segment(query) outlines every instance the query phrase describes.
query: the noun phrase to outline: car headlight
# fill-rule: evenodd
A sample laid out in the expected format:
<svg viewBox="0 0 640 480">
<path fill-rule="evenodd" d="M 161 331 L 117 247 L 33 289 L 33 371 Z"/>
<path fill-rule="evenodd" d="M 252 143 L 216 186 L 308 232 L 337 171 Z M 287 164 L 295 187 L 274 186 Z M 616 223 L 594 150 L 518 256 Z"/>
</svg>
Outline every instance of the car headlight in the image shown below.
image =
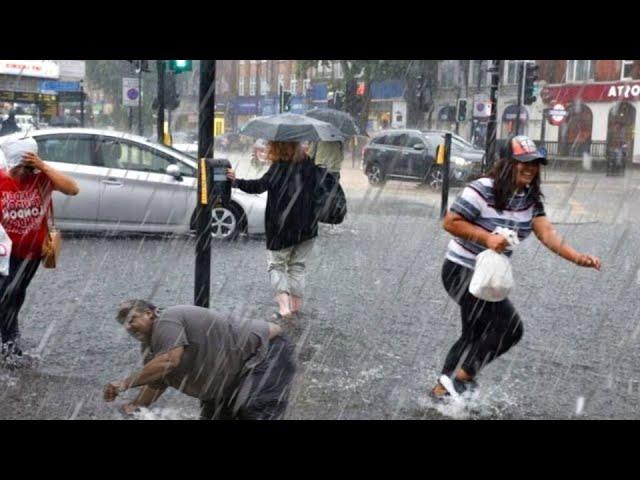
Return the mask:
<svg viewBox="0 0 640 480">
<path fill-rule="evenodd" d="M 461 157 L 456 156 L 452 156 L 451 158 L 451 162 L 455 165 L 459 167 L 467 167 L 472 163 L 467 160 Z"/>
</svg>

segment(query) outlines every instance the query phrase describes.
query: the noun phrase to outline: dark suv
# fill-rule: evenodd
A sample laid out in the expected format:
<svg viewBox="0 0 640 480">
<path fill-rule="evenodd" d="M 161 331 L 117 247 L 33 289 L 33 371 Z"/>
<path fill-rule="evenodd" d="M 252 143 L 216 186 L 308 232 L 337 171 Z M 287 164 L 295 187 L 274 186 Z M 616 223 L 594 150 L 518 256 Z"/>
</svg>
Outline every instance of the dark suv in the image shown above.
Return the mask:
<svg viewBox="0 0 640 480">
<path fill-rule="evenodd" d="M 388 179 L 423 182 L 435 189 L 440 189 L 442 182 L 442 175 L 441 166 L 435 164 L 436 145 L 444 144 L 444 135 L 449 132 L 438 130 L 385 130 L 374 136 L 364 150 L 363 167 L 371 185 L 381 185 Z M 464 182 L 472 175 L 480 173 L 484 151 L 478 149 L 458 135 L 452 134 L 452 147 L 450 169 L 450 181 L 457 182 Z"/>
</svg>

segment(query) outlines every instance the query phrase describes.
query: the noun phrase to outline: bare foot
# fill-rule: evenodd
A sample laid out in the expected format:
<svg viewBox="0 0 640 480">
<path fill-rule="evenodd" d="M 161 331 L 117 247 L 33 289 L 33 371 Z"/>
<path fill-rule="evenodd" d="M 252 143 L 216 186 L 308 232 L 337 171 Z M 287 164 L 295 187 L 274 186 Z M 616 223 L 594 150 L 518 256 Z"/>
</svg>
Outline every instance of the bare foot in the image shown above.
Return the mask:
<svg viewBox="0 0 640 480">
<path fill-rule="evenodd" d="M 465 382 L 469 382 L 473 380 L 473 377 L 461 368 L 462 369 L 459 369 L 456 375 L 456 378 L 460 380 Z"/>
<path fill-rule="evenodd" d="M 297 313 L 301 310 L 302 304 L 302 298 L 300 297 L 295 296 L 291 296 L 290 302 L 291 306 L 291 312 L 293 313 Z"/>
<path fill-rule="evenodd" d="M 433 396 L 440 398 L 445 397 L 448 393 L 448 392 L 444 386 L 438 382 L 431 392 Z"/>
</svg>

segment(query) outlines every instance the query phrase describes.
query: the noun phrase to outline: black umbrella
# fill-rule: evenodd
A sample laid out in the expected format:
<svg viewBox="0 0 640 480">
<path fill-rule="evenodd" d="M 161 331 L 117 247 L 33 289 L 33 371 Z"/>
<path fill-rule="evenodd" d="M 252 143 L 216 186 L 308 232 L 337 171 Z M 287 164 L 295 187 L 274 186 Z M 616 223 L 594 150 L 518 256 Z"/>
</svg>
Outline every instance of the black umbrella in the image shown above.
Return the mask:
<svg viewBox="0 0 640 480">
<path fill-rule="evenodd" d="M 287 113 L 282 114 L 260 117 L 254 119 L 250 121 L 241 129 L 239 133 L 249 136 L 274 141 L 292 142 L 309 141 L 343 141 L 345 137 L 332 124 L 302 115 Z"/>
<path fill-rule="evenodd" d="M 60 116 L 52 117 L 49 123 L 49 126 L 69 127 L 73 127 L 80 126 L 81 122 L 77 118 L 65 115 Z"/>
<path fill-rule="evenodd" d="M 316 119 L 330 123 L 336 127 L 344 136 L 348 136 L 361 135 L 360 131 L 353 117 L 348 113 L 338 110 L 326 108 L 315 108 L 308 111 L 305 115 Z"/>
</svg>

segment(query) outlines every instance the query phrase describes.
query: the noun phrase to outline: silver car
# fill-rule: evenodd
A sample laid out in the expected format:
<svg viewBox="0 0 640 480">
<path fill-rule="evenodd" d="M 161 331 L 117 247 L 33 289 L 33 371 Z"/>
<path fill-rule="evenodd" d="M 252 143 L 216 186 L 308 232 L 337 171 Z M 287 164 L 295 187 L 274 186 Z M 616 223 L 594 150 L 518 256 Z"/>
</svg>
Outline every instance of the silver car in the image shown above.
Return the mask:
<svg viewBox="0 0 640 480">
<path fill-rule="evenodd" d="M 52 129 L 28 132 L 37 142 L 41 159 L 77 180 L 80 190 L 79 195 L 71 197 L 54 192 L 53 199 L 56 226 L 63 230 L 166 233 L 187 234 L 195 228 L 193 222 L 197 198 L 197 163 L 193 158 L 181 152 L 149 141 L 142 137 L 108 130 L 77 128 Z M 264 234 L 264 217 L 266 205 L 266 193 L 255 195 L 232 189 L 230 205 L 213 209 L 211 228 L 212 238 L 233 239 L 242 233 L 253 234 Z M 0 137 L 0 143 L 23 137 L 23 133 Z"/>
</svg>

